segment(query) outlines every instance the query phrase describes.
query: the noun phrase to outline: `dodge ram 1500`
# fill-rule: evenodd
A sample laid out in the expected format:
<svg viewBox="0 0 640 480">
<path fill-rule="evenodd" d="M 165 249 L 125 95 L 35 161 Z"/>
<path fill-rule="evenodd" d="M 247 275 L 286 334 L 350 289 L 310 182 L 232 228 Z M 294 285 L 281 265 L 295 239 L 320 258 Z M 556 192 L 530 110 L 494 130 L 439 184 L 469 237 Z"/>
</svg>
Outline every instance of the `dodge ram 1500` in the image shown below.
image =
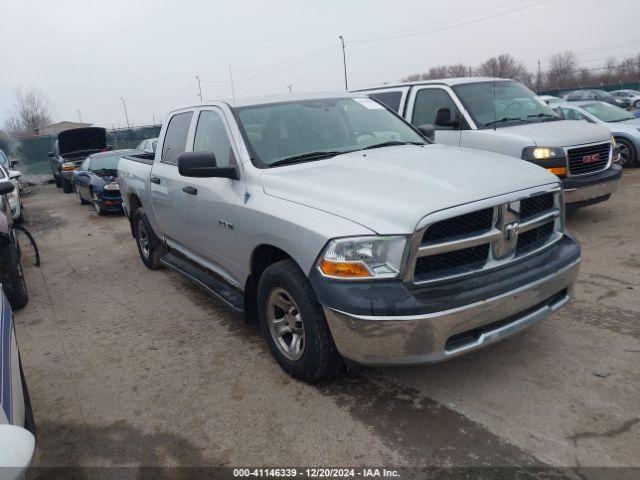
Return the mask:
<svg viewBox="0 0 640 480">
<path fill-rule="evenodd" d="M 439 362 L 505 338 L 546 317 L 568 302 L 580 262 L 580 245 L 565 232 L 563 192 L 559 178 L 531 162 L 514 162 L 508 156 L 435 144 L 428 140 L 429 133 L 412 126 L 380 103 L 361 94 L 289 95 L 228 103 L 219 102 L 171 111 L 163 125 L 156 153 L 124 157 L 117 166 L 123 202 L 142 261 L 150 270 L 164 265 L 181 272 L 236 311 L 258 319 L 271 352 L 282 368 L 294 377 L 309 382 L 336 372 L 344 359 L 364 365 L 403 365 Z"/>
</svg>

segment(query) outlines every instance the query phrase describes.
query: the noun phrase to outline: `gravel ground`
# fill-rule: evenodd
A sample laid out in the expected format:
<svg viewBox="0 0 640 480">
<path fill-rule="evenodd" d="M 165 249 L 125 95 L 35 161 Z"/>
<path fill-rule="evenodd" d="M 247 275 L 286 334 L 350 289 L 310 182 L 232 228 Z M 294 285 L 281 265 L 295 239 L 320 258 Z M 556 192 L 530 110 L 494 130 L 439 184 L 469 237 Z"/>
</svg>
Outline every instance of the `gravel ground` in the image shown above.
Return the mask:
<svg viewBox="0 0 640 480">
<path fill-rule="evenodd" d="M 142 266 L 124 216 L 98 217 L 90 206 L 83 206 L 51 185 L 41 186 L 24 199 L 27 223 L 40 245 L 43 267 L 37 269 L 24 259 L 31 303 L 15 315 L 21 351 L 39 431 L 35 466 L 108 466 L 115 465 L 182 466 L 391 465 L 399 467 L 444 466 L 640 466 L 640 213 L 640 170 L 625 172 L 622 189 L 608 202 L 569 214 L 568 227 L 583 244 L 583 263 L 575 298 L 568 308 L 507 341 L 443 364 L 405 369 L 367 369 L 312 386 L 293 381 L 276 366 L 255 326 L 248 325 L 173 271 L 149 271 Z"/>
</svg>

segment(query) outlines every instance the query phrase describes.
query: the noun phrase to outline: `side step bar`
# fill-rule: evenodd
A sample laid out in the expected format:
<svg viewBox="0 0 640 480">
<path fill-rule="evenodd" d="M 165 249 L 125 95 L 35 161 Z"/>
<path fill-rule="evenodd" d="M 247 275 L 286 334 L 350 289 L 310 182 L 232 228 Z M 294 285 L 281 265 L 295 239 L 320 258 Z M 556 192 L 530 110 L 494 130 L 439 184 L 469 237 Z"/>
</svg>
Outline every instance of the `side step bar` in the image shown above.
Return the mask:
<svg viewBox="0 0 640 480">
<path fill-rule="evenodd" d="M 244 297 L 242 293 L 232 287 L 213 273 L 197 265 L 190 260 L 174 252 L 169 252 L 160 259 L 161 263 L 185 276 L 205 290 L 210 295 L 222 301 L 228 307 L 235 312 L 240 314 L 244 313 Z"/>
</svg>

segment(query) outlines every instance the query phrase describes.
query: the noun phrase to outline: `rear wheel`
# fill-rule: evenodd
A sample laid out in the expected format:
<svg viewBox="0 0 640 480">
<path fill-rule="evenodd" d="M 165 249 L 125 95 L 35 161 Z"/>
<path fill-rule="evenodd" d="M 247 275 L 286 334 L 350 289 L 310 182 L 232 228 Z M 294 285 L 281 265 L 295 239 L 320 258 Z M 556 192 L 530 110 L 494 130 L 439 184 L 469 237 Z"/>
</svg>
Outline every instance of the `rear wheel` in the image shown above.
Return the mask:
<svg viewBox="0 0 640 480">
<path fill-rule="evenodd" d="M 342 364 L 342 360 L 335 346 L 321 306 L 318 302 L 307 278 L 294 261 L 289 259 L 272 264 L 264 271 L 259 280 L 257 297 L 261 328 L 273 356 L 284 371 L 296 379 L 307 382 L 311 382 L 337 374 Z"/>
<path fill-rule="evenodd" d="M 637 152 L 632 142 L 626 139 L 622 138 L 616 138 L 616 142 L 618 145 L 618 149 L 620 157 L 619 161 L 619 165 L 626 168 L 633 167 L 637 164 Z"/>
<path fill-rule="evenodd" d="M 62 188 L 64 193 L 72 193 L 73 189 L 73 183 L 63 177 L 61 180 Z"/>
<path fill-rule="evenodd" d="M 634 106 L 635 108 L 640 109 L 640 100 L 636 100 L 638 101 L 635 101 Z"/>
<path fill-rule="evenodd" d="M 23 271 L 20 262 L 20 255 L 17 247 L 12 238 L 4 241 L 0 246 L 0 279 L 12 309 L 17 310 L 23 308 L 28 302 L 28 296 L 26 284 Z"/>
<path fill-rule="evenodd" d="M 159 238 L 155 235 L 144 210 L 141 206 L 134 212 L 133 221 L 134 232 L 140 257 L 146 267 L 152 270 L 157 269 L 161 267 L 160 259 L 166 250 Z"/>
</svg>

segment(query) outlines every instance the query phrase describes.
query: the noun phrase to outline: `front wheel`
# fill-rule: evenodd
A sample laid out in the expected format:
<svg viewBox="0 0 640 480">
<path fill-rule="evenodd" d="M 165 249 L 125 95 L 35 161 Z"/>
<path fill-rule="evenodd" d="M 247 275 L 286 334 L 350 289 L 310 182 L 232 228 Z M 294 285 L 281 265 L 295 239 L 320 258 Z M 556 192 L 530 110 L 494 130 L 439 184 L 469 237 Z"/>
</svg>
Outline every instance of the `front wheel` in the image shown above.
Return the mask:
<svg viewBox="0 0 640 480">
<path fill-rule="evenodd" d="M 636 100 L 638 101 L 635 101 L 634 106 L 635 108 L 640 109 L 640 100 Z"/>
<path fill-rule="evenodd" d="M 23 308 L 28 302 L 28 296 L 26 284 L 23 271 L 21 265 L 19 252 L 17 246 L 11 239 L 6 239 L 0 246 L 0 279 L 12 309 L 17 310 Z"/>
<path fill-rule="evenodd" d="M 73 189 L 73 183 L 63 177 L 61 180 L 61 182 L 62 188 L 64 193 L 72 193 Z"/>
<path fill-rule="evenodd" d="M 82 198 L 81 194 L 77 185 L 75 185 L 75 189 L 76 197 L 80 205 L 84 205 L 88 203 L 84 198 Z"/>
<path fill-rule="evenodd" d="M 616 138 L 616 142 L 618 145 L 618 149 L 620 157 L 619 161 L 619 165 L 625 168 L 627 168 L 635 166 L 637 162 L 637 152 L 633 143 L 627 139 L 621 138 Z"/>
<path fill-rule="evenodd" d="M 160 259 L 165 252 L 165 248 L 160 239 L 156 236 L 142 207 L 140 207 L 135 212 L 133 219 L 134 232 L 140 257 L 146 267 L 152 270 L 157 269 L 161 267 Z"/>
<path fill-rule="evenodd" d="M 321 306 L 318 302 L 307 278 L 293 260 L 284 260 L 273 264 L 264 271 L 259 280 L 257 298 L 261 328 L 273 356 L 284 371 L 296 379 L 307 382 L 311 382 L 337 374 L 342 364 L 342 360 L 335 346 Z"/>
</svg>

